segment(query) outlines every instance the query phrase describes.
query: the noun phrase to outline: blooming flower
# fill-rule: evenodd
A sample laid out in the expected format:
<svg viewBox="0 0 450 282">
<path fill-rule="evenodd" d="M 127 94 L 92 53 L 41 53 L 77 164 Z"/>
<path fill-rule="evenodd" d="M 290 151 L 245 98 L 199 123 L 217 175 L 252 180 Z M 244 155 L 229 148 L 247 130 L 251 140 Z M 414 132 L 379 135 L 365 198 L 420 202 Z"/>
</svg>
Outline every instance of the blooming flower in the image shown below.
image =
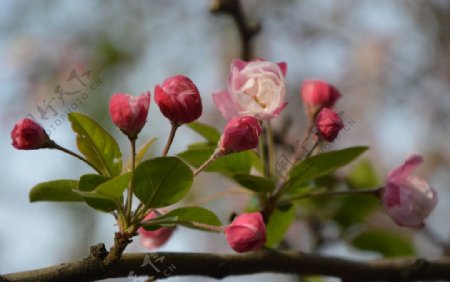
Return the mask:
<svg viewBox="0 0 450 282">
<path fill-rule="evenodd" d="M 199 92 L 195 84 L 188 78 L 181 75 L 168 78 L 160 85 L 155 86 L 155 100 L 164 116 L 170 120 L 174 124 L 179 125 L 192 122 L 199 118 L 202 113 L 202 104 Z"/>
<path fill-rule="evenodd" d="M 435 207 L 437 203 L 437 194 L 429 184 L 423 179 L 415 175 L 410 174 L 423 163 L 423 158 L 419 155 L 412 155 L 406 160 L 404 164 L 396 168 L 389 173 L 382 200 L 384 207 L 391 219 L 401 226 L 410 227 L 421 227 L 425 224 L 423 222 Z"/>
<path fill-rule="evenodd" d="M 286 89 L 285 88 L 285 77 L 287 69 L 287 63 L 277 63 L 261 60 L 246 62 L 238 59 L 234 59 L 231 64 L 230 71 L 228 78 L 228 89 L 214 92 L 213 97 L 214 102 L 221 112 L 225 119 L 229 119 L 235 116 L 252 116 L 261 120 L 268 120 L 276 116 L 283 110 L 287 103 L 284 101 Z"/>
<path fill-rule="evenodd" d="M 261 134 L 262 130 L 257 119 L 248 116 L 246 117 L 235 117 L 229 120 L 227 124 L 224 129 L 222 136 L 219 142 L 219 148 L 223 153 L 232 152 L 238 152 L 255 148 L 257 147 L 259 140 L 259 135 Z"/>
<path fill-rule="evenodd" d="M 327 108 L 323 108 L 318 114 L 316 119 L 316 123 L 317 135 L 325 140 L 329 142 L 333 142 L 338 135 L 340 131 L 344 126 L 343 122 L 341 118 L 337 113 L 332 110 Z"/>
<path fill-rule="evenodd" d="M 146 123 L 149 108 L 150 100 L 150 92 L 147 92 L 136 97 L 129 95 L 131 94 L 118 93 L 114 94 L 111 98 L 109 108 L 110 115 L 114 124 L 121 129 L 121 131 L 125 134 L 131 139 L 136 139 L 138 134 Z"/>
<path fill-rule="evenodd" d="M 49 137 L 43 128 L 37 123 L 33 120 L 29 118 L 24 118 L 17 122 L 14 127 L 11 133 L 12 144 L 16 149 L 25 150 L 31 150 L 43 148 L 49 146 L 51 141 Z"/>
<path fill-rule="evenodd" d="M 266 241 L 266 228 L 261 213 L 255 212 L 251 213 L 242 214 L 236 217 L 232 223 L 226 227 L 224 231 L 229 245 L 234 250 L 239 253 L 254 251 L 261 249 L 264 245 Z"/>
<path fill-rule="evenodd" d="M 175 228 L 163 227 L 153 231 L 146 230 L 141 226 L 138 231 L 140 238 L 141 245 L 146 248 L 152 250 L 159 248 L 167 242 L 171 236 Z M 157 215 L 155 212 L 151 212 L 145 217 L 143 221 L 151 220 L 157 217 Z"/>
</svg>

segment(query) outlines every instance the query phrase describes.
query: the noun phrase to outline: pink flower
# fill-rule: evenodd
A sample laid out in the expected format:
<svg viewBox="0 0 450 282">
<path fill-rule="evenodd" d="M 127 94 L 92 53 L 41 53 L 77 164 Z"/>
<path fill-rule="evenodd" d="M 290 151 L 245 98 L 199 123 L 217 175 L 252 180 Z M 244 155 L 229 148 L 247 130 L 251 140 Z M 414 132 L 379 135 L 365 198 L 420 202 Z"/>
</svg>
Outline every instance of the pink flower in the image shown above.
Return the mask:
<svg viewBox="0 0 450 282">
<path fill-rule="evenodd" d="M 49 137 L 43 128 L 37 123 L 33 120 L 28 118 L 24 118 L 16 123 L 11 133 L 12 144 L 16 149 L 25 150 L 31 150 L 43 148 L 50 146 L 51 141 Z"/>
<path fill-rule="evenodd" d="M 242 214 L 236 217 L 232 223 L 225 228 L 225 235 L 229 245 L 234 250 L 239 253 L 254 251 L 261 249 L 264 245 L 266 241 L 266 228 L 261 213 L 255 212 L 251 213 Z"/>
<path fill-rule="evenodd" d="M 222 136 L 219 142 L 219 148 L 223 153 L 236 152 L 252 149 L 257 147 L 259 140 L 259 135 L 261 134 L 262 130 L 257 119 L 248 116 L 246 117 L 235 117 L 229 120 L 227 124 L 224 129 Z"/>
<path fill-rule="evenodd" d="M 344 126 L 343 122 L 340 116 L 332 110 L 327 108 L 323 108 L 318 114 L 316 119 L 316 123 L 317 135 L 325 140 L 329 142 L 333 142 L 338 135 L 340 131 Z"/>
<path fill-rule="evenodd" d="M 389 173 L 383 196 L 383 205 L 391 219 L 401 226 L 417 228 L 425 226 L 423 222 L 435 207 L 437 203 L 437 194 L 429 185 L 425 180 L 415 175 L 410 175 L 416 168 L 422 164 L 423 158 L 419 155 L 412 155 L 406 160 L 404 164 L 396 168 Z"/>
<path fill-rule="evenodd" d="M 340 92 L 332 85 L 324 81 L 320 80 L 306 80 L 302 82 L 301 91 L 301 97 L 303 101 L 307 106 L 311 106 L 319 108 L 319 109 L 324 107 L 328 108 L 332 108 L 336 102 L 341 96 Z"/>
<path fill-rule="evenodd" d="M 228 78 L 228 90 L 221 90 L 213 93 L 213 100 L 221 112 L 225 119 L 229 119 L 235 116 L 252 116 L 261 120 L 268 120 L 276 116 L 283 110 L 287 103 L 284 101 L 286 89 L 285 88 L 285 78 L 287 67 L 287 63 L 277 63 L 261 60 L 246 62 L 238 59 L 234 59 L 231 64 L 230 71 Z"/>
<path fill-rule="evenodd" d="M 152 231 L 145 230 L 144 228 L 140 227 L 138 231 L 140 238 L 141 245 L 146 248 L 152 250 L 159 248 L 167 242 L 171 236 L 175 228 L 169 228 L 165 227 Z M 157 216 L 156 212 L 151 212 L 145 217 L 143 221 L 145 221 L 156 218 Z"/>
<path fill-rule="evenodd" d="M 136 97 L 129 95 L 131 94 L 118 93 L 114 94 L 111 98 L 109 107 L 110 115 L 114 124 L 125 134 L 132 140 L 136 139 L 138 134 L 146 123 L 149 108 L 150 100 L 150 92 L 147 92 Z"/>
<path fill-rule="evenodd" d="M 188 78 L 181 75 L 168 78 L 160 85 L 155 86 L 155 100 L 164 116 L 170 120 L 174 124 L 179 125 L 192 122 L 199 118 L 202 113 L 202 106 L 201 97 L 195 84 Z"/>
</svg>

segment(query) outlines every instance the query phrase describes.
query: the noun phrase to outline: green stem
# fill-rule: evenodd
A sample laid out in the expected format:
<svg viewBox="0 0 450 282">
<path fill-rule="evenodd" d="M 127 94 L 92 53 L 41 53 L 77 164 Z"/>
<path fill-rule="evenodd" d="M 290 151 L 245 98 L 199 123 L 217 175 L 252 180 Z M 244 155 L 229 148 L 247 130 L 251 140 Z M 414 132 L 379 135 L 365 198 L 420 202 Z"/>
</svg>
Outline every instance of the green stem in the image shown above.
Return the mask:
<svg viewBox="0 0 450 282">
<path fill-rule="evenodd" d="M 172 124 L 172 125 L 170 133 L 166 144 L 162 154 L 163 157 L 166 156 L 172 144 L 177 130 L 179 126 L 173 123 Z"/>
<path fill-rule="evenodd" d="M 133 197 L 133 191 L 135 183 L 134 178 L 135 168 L 136 162 L 135 164 L 136 152 L 136 142 L 135 138 L 130 140 L 131 146 L 131 155 L 132 159 L 131 162 L 131 166 L 132 174 L 129 189 L 128 187 L 127 201 L 125 207 L 126 214 L 127 218 L 131 218 L 132 201 Z"/>
<path fill-rule="evenodd" d="M 267 151 L 267 165 L 266 163 L 267 169 L 267 177 L 270 178 L 272 177 L 273 173 L 272 174 L 274 167 L 274 153 L 273 134 L 271 124 L 269 119 L 265 124 L 266 124 L 266 134 L 265 138 L 267 148 L 266 153 Z"/>
<path fill-rule="evenodd" d="M 220 151 L 219 149 L 216 149 L 213 153 L 208 160 L 207 160 L 195 170 L 194 169 L 193 176 L 196 176 L 198 174 L 207 167 L 214 161 L 219 157 Z"/>
<path fill-rule="evenodd" d="M 313 131 L 315 118 L 314 117 L 312 118 L 308 118 L 308 122 L 307 129 L 304 131 L 302 139 L 295 150 L 294 159 L 292 163 L 295 164 L 300 160 L 302 159 L 303 153 L 304 155 L 306 149 L 306 145 Z"/>
<path fill-rule="evenodd" d="M 316 148 L 318 148 L 318 147 L 322 142 L 322 140 L 318 140 L 309 151 L 306 155 L 305 158 L 306 159 L 310 157 L 313 153 Z"/>
<path fill-rule="evenodd" d="M 101 171 L 100 171 L 91 163 L 88 160 L 74 152 L 59 145 L 52 141 L 51 145 L 48 147 L 51 149 L 56 149 L 63 152 L 68 154 L 82 161 L 88 165 L 95 170 L 98 174 L 103 175 Z"/>
</svg>

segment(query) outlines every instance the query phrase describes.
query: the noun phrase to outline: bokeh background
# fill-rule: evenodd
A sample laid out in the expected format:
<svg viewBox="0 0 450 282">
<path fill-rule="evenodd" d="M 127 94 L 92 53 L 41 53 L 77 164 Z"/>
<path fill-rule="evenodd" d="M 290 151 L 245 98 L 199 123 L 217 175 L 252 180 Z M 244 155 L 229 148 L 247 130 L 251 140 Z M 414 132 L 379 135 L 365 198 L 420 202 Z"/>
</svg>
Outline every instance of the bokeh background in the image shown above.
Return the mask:
<svg viewBox="0 0 450 282">
<path fill-rule="evenodd" d="M 204 104 L 204 113 L 200 121 L 222 127 L 225 122 L 212 102 L 211 94 L 214 90 L 225 87 L 228 67 L 232 58 L 239 57 L 241 45 L 235 24 L 230 16 L 210 14 L 208 0 L 110 1 L 101 0 L 59 1 L 0 0 L 0 159 L 0 274 L 43 267 L 86 256 L 91 245 L 101 242 L 111 245 L 115 229 L 113 217 L 107 214 L 99 214 L 80 204 L 28 203 L 28 191 L 38 182 L 62 178 L 75 179 L 91 170 L 78 161 L 55 151 L 17 151 L 12 148 L 9 135 L 15 121 L 30 114 L 44 125 L 57 142 L 75 150 L 75 139 L 65 116 L 71 110 L 81 111 L 94 117 L 118 139 L 124 153 L 129 148 L 118 130 L 112 126 L 107 110 L 110 94 L 117 92 L 139 93 L 149 90 L 169 76 L 179 74 L 187 75 L 198 85 Z M 422 153 L 426 161 L 418 173 L 427 178 L 439 194 L 439 205 L 428 220 L 426 230 L 411 231 L 394 226 L 382 212 L 375 212 L 359 225 L 380 224 L 405 236 L 412 243 L 418 256 L 433 257 L 448 253 L 450 227 L 448 223 L 450 170 L 450 1 L 350 0 L 243 0 L 242 4 L 249 20 L 261 23 L 262 31 L 253 40 L 254 56 L 288 63 L 288 107 L 273 125 L 279 132 L 289 119 L 293 122 L 283 137 L 285 143 L 294 145 L 306 123 L 298 94 L 301 81 L 310 78 L 320 78 L 335 84 L 344 95 L 336 107 L 355 123 L 333 145 L 334 149 L 364 144 L 372 147 L 364 158 L 369 159 L 381 182 L 388 171 L 401 163 L 410 153 Z M 285 243 L 298 250 L 364 259 L 381 257 L 379 253 L 359 250 L 344 240 L 332 240 L 339 232 L 339 226 L 331 221 L 320 226 L 327 241 L 319 240 L 309 221 L 301 220 L 292 226 Z M 231 252 L 223 237 L 180 228 L 162 251 Z M 160 154 L 170 128 L 152 101 L 148 122 L 141 136 L 140 142 L 156 136 L 158 141 L 152 150 L 154 156 Z M 206 173 L 199 176 L 186 203 L 234 186 L 220 175 Z M 240 196 L 223 198 L 205 205 L 216 212 L 225 223 L 231 211 L 241 212 L 249 198 Z M 179 152 L 200 138 L 187 128 L 181 128 L 170 152 Z M 266 274 L 224 279 L 226 281 L 299 281 L 295 276 Z M 180 277 L 167 281 L 210 281 L 210 279 Z M 126 251 L 144 251 L 136 239 Z M 140 281 L 131 277 L 116 281 Z"/>
</svg>

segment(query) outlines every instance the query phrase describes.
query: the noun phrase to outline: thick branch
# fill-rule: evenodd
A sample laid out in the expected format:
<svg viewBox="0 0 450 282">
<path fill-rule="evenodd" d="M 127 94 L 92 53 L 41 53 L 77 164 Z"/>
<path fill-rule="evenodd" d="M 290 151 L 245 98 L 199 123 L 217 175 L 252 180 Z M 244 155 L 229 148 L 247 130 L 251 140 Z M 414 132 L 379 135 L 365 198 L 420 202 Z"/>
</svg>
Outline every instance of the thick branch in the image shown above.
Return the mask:
<svg viewBox="0 0 450 282">
<path fill-rule="evenodd" d="M 178 253 L 124 254 L 120 260 L 112 266 L 105 268 L 103 264 L 94 262 L 92 257 L 86 259 L 42 269 L 18 273 L 7 274 L 2 276 L 10 281 L 91 281 L 109 278 L 126 277 L 141 275 L 163 278 L 188 275 L 206 276 L 219 279 L 227 276 L 260 273 L 264 272 L 309 275 L 318 275 L 339 277 L 349 281 L 393 281 L 398 282 L 403 281 L 450 280 L 450 258 L 444 258 L 433 260 L 426 260 L 414 258 L 396 259 L 360 262 L 333 257 L 327 257 L 291 252 L 264 251 L 241 255 L 233 254 Z"/>
</svg>

